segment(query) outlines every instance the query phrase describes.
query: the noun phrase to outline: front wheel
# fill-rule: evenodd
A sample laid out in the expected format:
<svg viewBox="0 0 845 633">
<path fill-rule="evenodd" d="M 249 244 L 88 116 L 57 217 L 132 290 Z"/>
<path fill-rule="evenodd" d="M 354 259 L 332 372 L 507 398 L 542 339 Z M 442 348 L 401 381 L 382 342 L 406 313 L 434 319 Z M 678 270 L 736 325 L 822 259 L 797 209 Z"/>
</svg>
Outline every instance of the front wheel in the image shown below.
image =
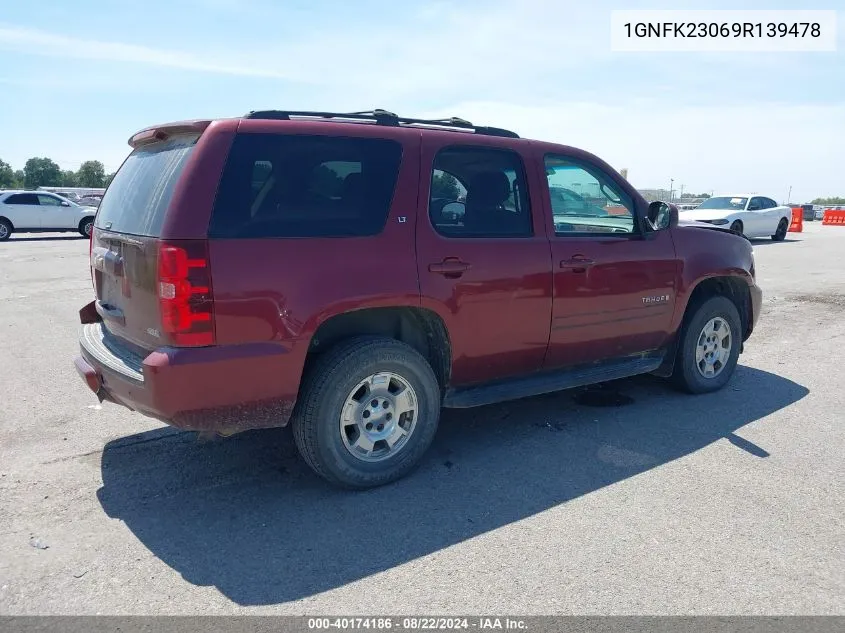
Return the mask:
<svg viewBox="0 0 845 633">
<path fill-rule="evenodd" d="M 416 350 L 397 340 L 377 337 L 359 337 L 340 344 L 317 359 L 305 377 L 292 423 L 295 442 L 306 463 L 320 476 L 332 484 L 345 488 L 362 489 L 383 485 L 403 477 L 417 466 L 433 440 L 440 416 L 441 394 L 437 380 L 430 366 Z"/>
<path fill-rule="evenodd" d="M 716 296 L 705 300 L 696 306 L 690 307 L 692 311 L 682 331 L 672 381 L 679 388 L 693 394 L 707 393 L 721 389 L 730 379 L 736 367 L 742 339 L 742 328 L 739 313 L 733 301 L 723 296 Z"/>
<path fill-rule="evenodd" d="M 787 235 L 789 224 L 786 218 L 782 218 L 777 228 L 776 233 L 771 236 L 772 241 L 783 241 Z"/>
<path fill-rule="evenodd" d="M 4 241 L 8 240 L 12 233 L 13 229 L 12 225 L 4 219 L 0 219 L 0 241 Z"/>
</svg>

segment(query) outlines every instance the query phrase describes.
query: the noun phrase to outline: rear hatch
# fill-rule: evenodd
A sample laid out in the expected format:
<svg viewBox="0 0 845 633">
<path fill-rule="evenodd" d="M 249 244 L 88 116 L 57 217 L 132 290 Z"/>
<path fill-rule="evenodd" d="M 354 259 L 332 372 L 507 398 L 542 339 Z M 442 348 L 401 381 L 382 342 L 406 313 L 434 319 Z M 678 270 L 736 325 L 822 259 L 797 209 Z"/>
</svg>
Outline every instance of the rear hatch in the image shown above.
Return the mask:
<svg viewBox="0 0 845 633">
<path fill-rule="evenodd" d="M 213 320 L 206 240 L 165 241 L 161 239 L 162 231 L 177 184 L 194 151 L 200 133 L 188 134 L 148 136 L 148 140 L 135 148 L 115 175 L 99 207 L 91 240 L 91 264 L 97 309 L 109 338 L 117 338 L 137 352 L 148 351 L 167 345 L 201 345 L 213 343 Z"/>
</svg>

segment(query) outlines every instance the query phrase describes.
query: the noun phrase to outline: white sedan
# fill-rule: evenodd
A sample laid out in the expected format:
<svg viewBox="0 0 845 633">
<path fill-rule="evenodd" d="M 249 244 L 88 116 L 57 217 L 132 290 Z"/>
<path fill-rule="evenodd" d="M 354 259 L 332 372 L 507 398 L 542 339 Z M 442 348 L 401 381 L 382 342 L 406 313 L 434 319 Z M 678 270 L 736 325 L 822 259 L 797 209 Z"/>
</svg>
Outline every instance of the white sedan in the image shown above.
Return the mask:
<svg viewBox="0 0 845 633">
<path fill-rule="evenodd" d="M 13 231 L 24 232 L 53 232 L 76 231 L 87 237 L 90 235 L 97 209 L 92 207 L 82 206 L 53 193 L 41 191 L 0 191 L 0 241 L 7 240 Z"/>
<path fill-rule="evenodd" d="M 716 225 L 722 225 L 749 238 L 760 238 L 769 237 L 776 241 L 782 241 L 786 236 L 792 217 L 792 207 L 779 205 L 771 198 L 750 194 L 731 195 L 711 197 L 692 210 L 680 210 L 680 217 L 685 220 L 704 222 Z"/>
</svg>

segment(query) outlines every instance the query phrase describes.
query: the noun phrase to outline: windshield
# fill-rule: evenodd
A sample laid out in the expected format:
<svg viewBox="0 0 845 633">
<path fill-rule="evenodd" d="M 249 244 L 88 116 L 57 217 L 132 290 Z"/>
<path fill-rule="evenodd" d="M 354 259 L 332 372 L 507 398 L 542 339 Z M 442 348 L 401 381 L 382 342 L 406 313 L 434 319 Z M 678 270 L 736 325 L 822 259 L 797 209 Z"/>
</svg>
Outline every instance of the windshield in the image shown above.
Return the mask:
<svg viewBox="0 0 845 633">
<path fill-rule="evenodd" d="M 742 210 L 745 208 L 748 198 L 744 197 L 715 197 L 707 199 L 698 206 L 696 210 L 711 209 L 738 210 Z"/>
</svg>

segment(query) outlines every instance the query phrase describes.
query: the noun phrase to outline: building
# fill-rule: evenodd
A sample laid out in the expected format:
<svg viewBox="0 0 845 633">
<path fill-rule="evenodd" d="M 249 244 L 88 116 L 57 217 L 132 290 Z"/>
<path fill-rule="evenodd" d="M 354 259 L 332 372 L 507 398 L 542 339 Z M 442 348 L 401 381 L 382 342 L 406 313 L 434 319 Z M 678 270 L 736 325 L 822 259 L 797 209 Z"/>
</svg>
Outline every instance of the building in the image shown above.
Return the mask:
<svg viewBox="0 0 845 633">
<path fill-rule="evenodd" d="M 105 193 L 105 188 L 93 188 L 71 187 L 42 186 L 37 189 L 44 191 L 48 191 L 61 194 L 64 193 L 70 193 L 77 194 L 79 198 L 90 196 L 101 196 Z"/>
</svg>

